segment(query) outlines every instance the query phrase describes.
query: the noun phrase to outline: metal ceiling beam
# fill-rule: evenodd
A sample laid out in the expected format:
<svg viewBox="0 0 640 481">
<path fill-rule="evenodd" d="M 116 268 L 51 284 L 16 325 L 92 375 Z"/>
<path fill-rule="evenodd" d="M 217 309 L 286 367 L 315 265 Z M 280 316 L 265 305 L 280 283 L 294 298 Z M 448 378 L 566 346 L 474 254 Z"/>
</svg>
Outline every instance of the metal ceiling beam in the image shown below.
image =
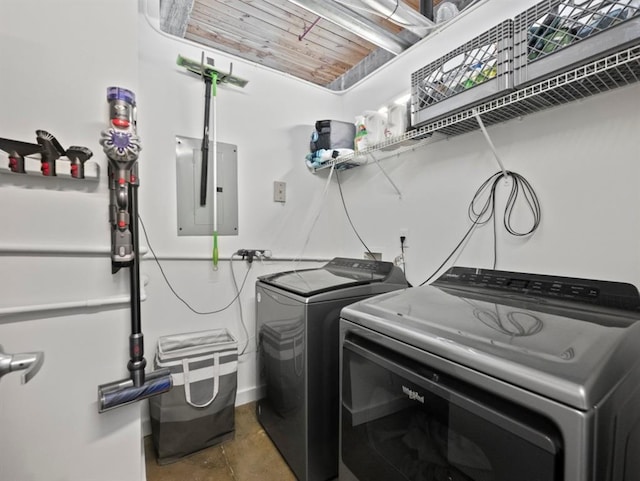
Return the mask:
<svg viewBox="0 0 640 481">
<path fill-rule="evenodd" d="M 398 25 L 410 31 L 416 35 L 421 39 L 427 36 L 435 26 L 434 22 L 413 8 L 402 1 L 398 0 L 334 0 L 337 2 L 355 11 L 362 10 L 370 12 Z"/>
<path fill-rule="evenodd" d="M 333 1 L 321 0 L 289 0 L 290 2 L 350 31 L 364 39 L 397 56 L 413 44 L 386 30 L 375 23 L 347 8 Z"/>
</svg>

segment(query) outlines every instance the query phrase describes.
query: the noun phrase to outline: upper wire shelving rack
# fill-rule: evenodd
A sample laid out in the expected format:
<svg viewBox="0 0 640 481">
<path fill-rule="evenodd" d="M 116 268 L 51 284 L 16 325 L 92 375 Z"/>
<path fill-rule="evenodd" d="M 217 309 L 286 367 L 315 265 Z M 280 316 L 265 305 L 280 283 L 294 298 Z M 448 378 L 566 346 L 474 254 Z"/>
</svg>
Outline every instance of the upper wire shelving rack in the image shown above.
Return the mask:
<svg viewBox="0 0 640 481">
<path fill-rule="evenodd" d="M 450 136 L 460 135 L 480 128 L 476 115 L 480 115 L 485 125 L 492 125 L 561 105 L 635 83 L 640 80 L 640 44 L 628 48 L 601 58 L 579 67 L 519 89 L 498 98 L 440 119 L 397 137 L 390 138 L 365 150 L 342 156 L 313 170 L 316 171 L 330 168 L 335 161 L 336 166 L 345 163 L 358 163 L 377 152 L 395 156 L 407 150 L 411 150 Z"/>
</svg>

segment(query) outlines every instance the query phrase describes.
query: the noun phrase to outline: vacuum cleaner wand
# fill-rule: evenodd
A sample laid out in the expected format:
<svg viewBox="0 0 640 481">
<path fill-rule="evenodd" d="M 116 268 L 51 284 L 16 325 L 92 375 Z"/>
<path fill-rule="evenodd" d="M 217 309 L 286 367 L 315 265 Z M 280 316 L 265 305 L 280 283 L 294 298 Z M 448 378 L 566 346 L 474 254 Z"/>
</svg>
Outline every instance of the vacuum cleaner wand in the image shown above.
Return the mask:
<svg viewBox="0 0 640 481">
<path fill-rule="evenodd" d="M 135 111 L 135 96 L 131 91 L 111 86 L 107 91 L 107 96 L 110 106 L 111 127 L 102 133 L 101 144 L 109 160 L 110 212 L 110 221 L 112 225 L 112 270 L 115 274 L 122 266 L 129 266 L 131 299 L 131 333 L 129 339 L 130 360 L 127 365 L 131 378 L 98 386 L 99 413 L 168 391 L 172 386 L 172 379 L 168 369 L 157 370 L 145 377 L 146 364 L 141 326 L 139 263 L 137 257 L 139 251 L 137 223 L 138 215 L 138 188 L 137 161 L 140 149 L 140 142 L 136 134 Z"/>
</svg>

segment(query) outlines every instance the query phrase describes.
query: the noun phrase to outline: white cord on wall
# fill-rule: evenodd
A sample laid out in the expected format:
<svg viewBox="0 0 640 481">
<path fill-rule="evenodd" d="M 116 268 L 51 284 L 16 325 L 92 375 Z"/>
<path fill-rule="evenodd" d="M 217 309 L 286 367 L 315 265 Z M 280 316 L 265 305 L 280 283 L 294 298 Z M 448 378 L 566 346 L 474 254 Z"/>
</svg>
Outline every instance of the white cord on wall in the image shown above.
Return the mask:
<svg viewBox="0 0 640 481">
<path fill-rule="evenodd" d="M 303 254 L 307 247 L 314 229 L 320 216 L 323 211 L 328 191 L 335 168 L 335 162 L 333 162 L 327 180 L 324 187 L 317 211 L 299 255 L 292 261 L 296 264 L 301 261 Z M 294 269 L 295 271 L 295 264 Z"/>
<path fill-rule="evenodd" d="M 487 131 L 483 121 L 477 110 L 478 109 L 473 109 L 473 113 L 476 118 L 480 128 L 498 164 L 503 173 L 503 176 L 507 178 L 508 174 L 503 163 L 500 158 L 494 145 Z"/>
</svg>

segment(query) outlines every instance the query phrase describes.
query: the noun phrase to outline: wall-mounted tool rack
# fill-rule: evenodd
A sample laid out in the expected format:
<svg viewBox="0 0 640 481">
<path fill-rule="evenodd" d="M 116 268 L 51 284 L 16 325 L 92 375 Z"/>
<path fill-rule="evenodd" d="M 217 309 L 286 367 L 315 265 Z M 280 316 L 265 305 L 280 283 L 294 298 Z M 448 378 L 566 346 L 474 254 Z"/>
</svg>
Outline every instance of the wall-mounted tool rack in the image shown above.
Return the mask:
<svg viewBox="0 0 640 481">
<path fill-rule="evenodd" d="M 0 151 L 6 152 L 8 162 L 0 167 L 0 173 L 10 174 L 18 176 L 25 175 L 35 175 L 48 178 L 67 178 L 77 180 L 98 180 L 99 176 L 98 165 L 86 162 L 94 155 L 91 150 L 83 146 L 72 146 L 65 149 L 53 135 L 43 130 L 36 130 L 36 143 L 32 143 L 0 137 Z"/>
<path fill-rule="evenodd" d="M 99 165 L 94 162 L 87 162 L 84 166 L 85 170 L 83 179 L 73 178 L 71 172 L 72 161 L 64 159 L 57 159 L 56 176 L 44 176 L 41 170 L 41 163 L 40 159 L 25 157 L 24 162 L 25 171 L 23 174 L 14 172 L 10 169 L 8 157 L 4 156 L 0 153 L 0 174 L 8 176 L 25 176 L 29 178 L 36 177 L 54 179 L 62 179 L 77 182 L 96 182 L 100 180 Z"/>
</svg>

